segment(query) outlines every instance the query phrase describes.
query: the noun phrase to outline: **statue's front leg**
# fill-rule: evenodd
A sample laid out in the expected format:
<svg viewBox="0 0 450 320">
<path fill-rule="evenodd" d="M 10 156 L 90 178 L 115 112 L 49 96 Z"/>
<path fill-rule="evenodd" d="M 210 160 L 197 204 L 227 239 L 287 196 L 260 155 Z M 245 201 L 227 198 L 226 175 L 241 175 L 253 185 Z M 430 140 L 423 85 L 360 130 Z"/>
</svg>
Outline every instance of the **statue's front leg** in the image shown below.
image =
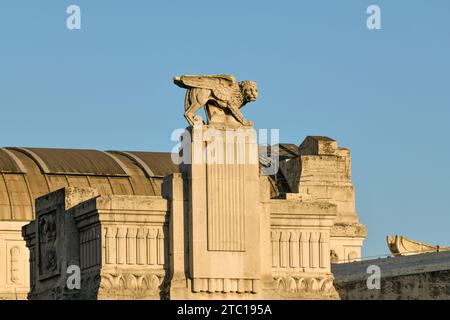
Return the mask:
<svg viewBox="0 0 450 320">
<path fill-rule="evenodd" d="M 236 107 L 229 106 L 229 109 L 232 114 L 238 121 L 239 122 L 243 125 L 248 126 L 252 126 L 253 124 L 253 122 L 251 121 L 246 121 L 243 116 L 239 109 L 235 108 Z"/>
</svg>

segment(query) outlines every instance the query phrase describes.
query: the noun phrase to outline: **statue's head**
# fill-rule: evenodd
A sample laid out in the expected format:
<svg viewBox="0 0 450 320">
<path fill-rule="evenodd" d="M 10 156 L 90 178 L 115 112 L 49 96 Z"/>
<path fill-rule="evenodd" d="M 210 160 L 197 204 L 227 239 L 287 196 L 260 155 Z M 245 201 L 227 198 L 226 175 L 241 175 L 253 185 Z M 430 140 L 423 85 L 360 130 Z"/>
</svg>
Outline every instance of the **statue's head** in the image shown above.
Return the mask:
<svg viewBox="0 0 450 320">
<path fill-rule="evenodd" d="M 240 89 L 241 91 L 245 100 L 245 102 L 250 102 L 255 101 L 258 97 L 258 90 L 256 82 L 252 81 L 242 81 L 239 83 Z"/>
</svg>

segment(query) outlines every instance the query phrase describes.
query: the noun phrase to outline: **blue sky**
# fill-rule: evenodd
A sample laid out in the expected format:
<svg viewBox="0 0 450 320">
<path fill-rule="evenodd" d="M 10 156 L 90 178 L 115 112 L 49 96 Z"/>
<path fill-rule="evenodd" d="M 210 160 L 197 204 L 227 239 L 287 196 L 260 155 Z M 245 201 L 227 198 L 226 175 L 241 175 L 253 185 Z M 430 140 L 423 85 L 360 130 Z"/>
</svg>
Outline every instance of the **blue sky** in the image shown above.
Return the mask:
<svg viewBox="0 0 450 320">
<path fill-rule="evenodd" d="M 173 129 L 186 126 L 182 115 L 184 92 L 172 84 L 173 75 L 222 73 L 233 74 L 239 79 L 256 79 L 260 88 L 260 99 L 245 108 L 244 113 L 259 128 L 280 128 L 280 141 L 299 144 L 308 135 L 328 135 L 352 151 L 352 173 L 357 192 L 357 208 L 361 220 L 369 230 L 362 255 L 369 256 L 387 253 L 386 234 L 402 234 L 416 240 L 450 246 L 450 152 L 449 148 L 450 130 L 450 0 L 414 1 L 347 0 L 343 1 L 191 1 L 47 0 L 43 1 L 1 0 L 0 7 L 0 145 L 130 150 L 169 151 L 175 144 L 169 139 Z M 82 30 L 69 31 L 66 27 L 66 7 L 71 4 L 80 5 L 82 12 Z M 366 9 L 372 3 L 381 7 L 382 30 L 368 30 Z"/>
</svg>

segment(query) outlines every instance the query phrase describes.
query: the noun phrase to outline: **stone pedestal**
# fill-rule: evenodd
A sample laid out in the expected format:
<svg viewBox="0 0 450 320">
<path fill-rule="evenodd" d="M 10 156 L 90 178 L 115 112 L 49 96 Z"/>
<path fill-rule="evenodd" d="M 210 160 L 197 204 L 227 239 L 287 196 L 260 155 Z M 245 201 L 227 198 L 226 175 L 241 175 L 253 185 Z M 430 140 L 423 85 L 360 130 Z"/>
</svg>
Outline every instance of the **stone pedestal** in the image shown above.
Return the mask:
<svg viewBox="0 0 450 320">
<path fill-rule="evenodd" d="M 334 299 L 338 297 L 333 285 L 333 277 L 330 270 L 330 234 L 337 211 L 337 206 L 325 201 L 294 199 L 270 199 L 269 179 L 259 174 L 258 148 L 254 130 L 250 127 L 233 127 L 217 124 L 204 125 L 197 122 L 184 137 L 183 150 L 184 162 L 181 166 L 181 173 L 166 177 L 164 183 L 164 197 L 169 200 L 170 220 L 170 299 Z"/>
<path fill-rule="evenodd" d="M 261 267 L 260 233 L 261 229 L 261 207 L 259 199 L 259 173 L 258 150 L 255 133 L 252 127 L 231 128 L 219 125 L 203 125 L 198 123 L 191 129 L 191 163 L 182 165 L 182 171 L 188 182 L 189 212 L 188 216 L 189 230 L 189 274 L 192 293 L 241 293 L 255 294 L 260 291 Z"/>
</svg>

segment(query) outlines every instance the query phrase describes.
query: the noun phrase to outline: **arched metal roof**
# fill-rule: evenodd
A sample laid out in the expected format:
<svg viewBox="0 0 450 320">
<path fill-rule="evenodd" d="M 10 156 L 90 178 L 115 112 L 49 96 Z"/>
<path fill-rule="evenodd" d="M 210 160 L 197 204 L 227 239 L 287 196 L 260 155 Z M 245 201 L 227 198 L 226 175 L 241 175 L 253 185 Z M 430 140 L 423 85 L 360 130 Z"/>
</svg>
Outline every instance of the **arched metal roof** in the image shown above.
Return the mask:
<svg viewBox="0 0 450 320">
<path fill-rule="evenodd" d="M 90 150 L 31 148 L 23 148 L 9 147 L 0 149 L 0 220 L 32 220 L 34 213 L 34 200 L 38 197 L 63 187 L 90 187 L 95 188 L 102 194 L 135 195 L 161 195 L 161 188 L 162 178 L 167 175 L 179 171 L 177 166 L 172 162 L 170 153 L 104 151 Z"/>
<path fill-rule="evenodd" d="M 112 153 L 121 154 L 126 156 L 133 161 L 143 169 L 149 177 L 163 177 L 173 172 L 178 171 L 178 166 L 174 164 L 171 158 L 171 154 L 162 152 L 129 152 L 109 151 Z"/>
</svg>

